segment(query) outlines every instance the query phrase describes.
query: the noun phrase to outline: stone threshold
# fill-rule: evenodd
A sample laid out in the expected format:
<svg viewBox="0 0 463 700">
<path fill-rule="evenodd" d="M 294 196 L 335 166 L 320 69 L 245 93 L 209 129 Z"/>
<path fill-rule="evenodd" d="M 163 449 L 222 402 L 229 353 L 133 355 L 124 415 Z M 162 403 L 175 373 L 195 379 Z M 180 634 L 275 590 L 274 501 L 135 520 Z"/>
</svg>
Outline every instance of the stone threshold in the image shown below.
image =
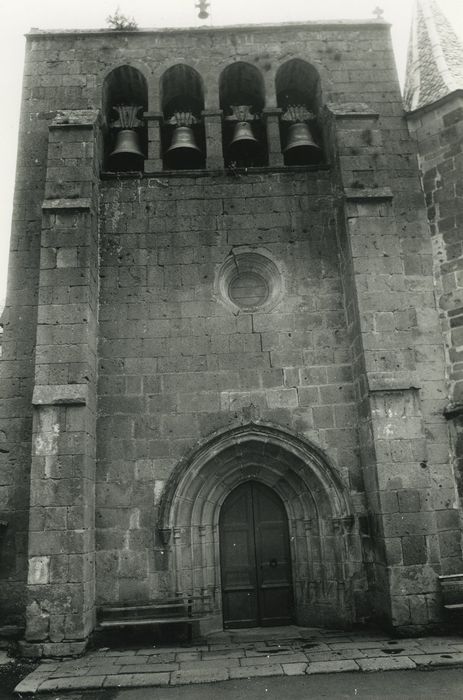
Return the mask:
<svg viewBox="0 0 463 700">
<path fill-rule="evenodd" d="M 290 626 L 283 628 L 272 628 L 226 632 L 210 635 L 205 642 L 197 645 L 155 646 L 136 649 L 114 649 L 104 648 L 89 652 L 79 659 L 45 660 L 15 687 L 15 692 L 22 695 L 49 692 L 108 688 L 161 687 L 244 679 L 257 677 L 349 672 L 364 672 L 463 666 L 463 636 L 430 637 L 398 639 L 379 633 L 357 633 Z"/>
</svg>

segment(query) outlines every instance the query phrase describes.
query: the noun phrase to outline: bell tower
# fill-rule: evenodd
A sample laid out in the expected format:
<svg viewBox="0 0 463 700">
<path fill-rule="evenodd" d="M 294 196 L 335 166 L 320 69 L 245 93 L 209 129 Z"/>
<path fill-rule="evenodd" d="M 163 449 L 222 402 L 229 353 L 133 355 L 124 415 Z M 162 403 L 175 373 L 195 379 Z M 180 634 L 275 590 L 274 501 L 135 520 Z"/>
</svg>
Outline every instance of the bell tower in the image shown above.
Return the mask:
<svg viewBox="0 0 463 700">
<path fill-rule="evenodd" d="M 444 623 L 438 576 L 460 572 L 463 565 L 457 488 L 449 432 L 460 419 L 460 251 L 458 188 L 461 97 L 458 87 L 428 104 L 423 73 L 410 67 L 408 123 L 417 127 L 427 212 L 396 75 L 387 22 L 379 18 L 363 21 L 147 30 L 31 31 L 27 43 L 15 206 L 2 356 L 0 534 L 0 612 L 20 627 L 23 653 L 33 656 L 65 656 L 83 652 L 107 607 L 145 607 L 180 595 L 213 602 L 202 620 L 202 633 L 241 621 L 263 624 L 270 616 L 268 600 L 286 600 L 283 618 L 302 625 L 384 624 L 401 634 L 422 633 Z M 243 584 L 246 545 L 254 549 L 253 594 L 257 602 L 241 616 L 232 583 L 235 563 Z M 415 35 L 434 38 L 445 24 L 420 3 Z M 434 55 L 433 72 L 446 60 L 450 74 L 450 40 Z M 248 533 L 235 550 L 225 533 Z M 436 258 L 441 262 L 436 303 L 434 268 Z M 448 357 L 439 318 L 447 322 Z M 266 582 L 282 585 L 267 598 Z M 200 19 L 205 19 L 209 4 L 199 1 Z"/>
</svg>

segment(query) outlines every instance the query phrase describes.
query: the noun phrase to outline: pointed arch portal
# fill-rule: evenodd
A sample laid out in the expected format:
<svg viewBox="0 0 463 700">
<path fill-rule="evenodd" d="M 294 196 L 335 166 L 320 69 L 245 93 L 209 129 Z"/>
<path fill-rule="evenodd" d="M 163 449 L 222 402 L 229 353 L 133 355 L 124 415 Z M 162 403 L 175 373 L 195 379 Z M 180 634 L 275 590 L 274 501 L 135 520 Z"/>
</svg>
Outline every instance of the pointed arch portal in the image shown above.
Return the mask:
<svg viewBox="0 0 463 700">
<path fill-rule="evenodd" d="M 317 447 L 300 438 L 269 426 L 251 424 L 233 429 L 215 437 L 178 465 L 167 484 L 161 500 L 158 523 L 169 561 L 166 565 L 172 576 L 171 587 L 174 591 L 198 594 L 209 593 L 215 602 L 215 616 L 211 629 L 223 628 L 223 613 L 227 624 L 227 579 L 225 561 L 224 519 L 235 490 L 243 486 L 242 496 L 247 493 L 244 484 L 280 504 L 280 530 L 287 522 L 288 562 L 288 581 L 292 582 L 286 593 L 289 613 L 300 624 L 339 624 L 353 620 L 351 583 L 356 576 L 355 537 L 352 533 L 353 516 L 346 488 L 337 470 Z M 265 624 L 266 608 L 258 608 L 254 623 Z M 256 587 L 255 596 L 263 595 Z M 253 523 L 255 541 L 257 524 Z"/>
</svg>

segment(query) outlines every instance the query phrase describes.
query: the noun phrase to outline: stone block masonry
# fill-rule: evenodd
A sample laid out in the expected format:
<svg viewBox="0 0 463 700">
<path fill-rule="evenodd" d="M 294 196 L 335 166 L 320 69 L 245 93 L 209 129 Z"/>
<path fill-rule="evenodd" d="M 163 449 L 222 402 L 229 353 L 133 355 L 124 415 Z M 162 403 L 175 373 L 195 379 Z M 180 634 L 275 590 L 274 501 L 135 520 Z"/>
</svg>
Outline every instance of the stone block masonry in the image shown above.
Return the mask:
<svg viewBox="0 0 463 700">
<path fill-rule="evenodd" d="M 450 422 L 452 434 L 452 451 L 460 501 L 463 493 L 463 444 L 461 415 L 463 403 L 462 322 L 463 318 L 462 295 L 463 276 L 462 271 L 462 246 L 463 206 L 461 198 L 463 175 L 463 161 L 461 151 L 463 135 L 463 98 L 461 90 L 455 90 L 438 102 L 416 110 L 408 115 L 410 130 L 416 141 L 418 157 L 429 224 L 431 229 L 440 317 L 446 341 L 448 394 L 445 410 Z"/>
<path fill-rule="evenodd" d="M 330 455 L 346 482 L 360 480 L 356 456 L 355 399 L 336 249 L 334 206 L 327 172 L 308 174 L 247 175 L 239 179 L 226 174 L 215 178 L 170 178 L 165 187 L 149 177 L 138 185 L 137 201 L 127 201 L 134 190 L 132 181 L 105 180 L 102 190 L 102 216 L 100 309 L 97 504 L 96 517 L 99 567 L 98 595 L 107 601 L 130 595 L 142 598 L 154 596 L 168 575 L 156 568 L 154 530 L 160 493 L 179 458 L 212 433 L 254 420 L 276 425 L 310 438 Z M 228 256 L 249 249 L 267 251 L 282 272 L 284 294 L 275 311 L 235 314 L 215 293 L 217 275 Z M 289 188 L 299 193 L 294 197 L 284 196 Z"/>
<path fill-rule="evenodd" d="M 168 653 L 160 648 L 142 648 L 123 651 L 106 649 L 90 652 L 81 658 L 42 663 L 16 686 L 15 693 L 43 693 L 55 691 L 107 688 L 159 687 L 201 683 L 213 683 L 218 680 L 327 673 L 364 672 L 421 668 L 462 666 L 461 638 L 455 636 L 397 640 L 392 638 L 333 630 L 325 631 L 293 626 L 280 628 L 278 635 L 271 631 L 264 637 L 261 631 L 254 638 L 249 631 L 235 631 L 229 636 L 225 633 L 210 636 L 205 642 L 187 651 L 181 646 L 170 646 Z"/>
<path fill-rule="evenodd" d="M 440 522 L 458 520 L 453 472 L 448 456 L 438 445 L 448 441 L 447 426 L 438 402 L 441 397 L 445 367 L 437 314 L 430 299 L 433 283 L 431 267 L 424 264 L 430 254 L 430 243 L 423 215 L 415 211 L 412 227 L 408 225 L 406 215 L 400 234 L 398 226 L 405 204 L 403 196 L 391 197 L 388 188 L 368 188 L 360 181 L 350 188 L 353 160 L 345 155 L 340 173 L 347 187 L 345 239 L 341 241 L 343 277 L 347 296 L 356 297 L 350 313 L 356 383 L 360 405 L 359 440 L 364 479 L 370 510 L 370 531 L 374 542 L 371 556 L 376 565 L 374 603 L 385 618 L 391 617 L 394 625 L 402 629 L 435 619 L 437 606 L 436 565 L 451 570 L 460 566 L 459 558 L 453 559 L 444 543 L 445 535 L 440 530 L 437 518 L 446 514 Z M 345 110 L 334 110 L 341 156 L 346 142 L 357 143 L 357 153 L 365 152 L 365 165 L 381 152 L 381 136 L 376 115 L 371 112 L 345 114 Z M 409 194 L 416 191 L 416 176 L 410 167 L 402 173 L 402 181 Z M 411 536 L 420 536 L 420 554 L 410 555 Z M 383 168 L 375 168 L 377 185 L 385 184 Z M 413 248 L 415 267 L 408 266 L 408 252 Z M 420 559 L 419 575 L 413 561 L 414 557 Z M 371 141 L 376 144 L 376 153 L 371 152 Z M 419 601 L 410 596 L 421 592 Z"/>
<path fill-rule="evenodd" d="M 0 449 L 1 611 L 25 626 L 24 654 L 62 656 L 82 652 L 94 628 L 97 608 L 102 604 L 141 603 L 183 592 L 211 597 L 213 610 L 208 629 L 222 626 L 219 511 L 228 493 L 247 480 L 258 480 L 280 497 L 288 519 L 296 623 L 324 624 L 383 621 L 405 635 L 443 622 L 436 577 L 461 570 L 460 525 L 446 419 L 446 359 L 434 294 L 433 253 L 412 147 L 405 124 L 386 24 L 377 21 L 190 30 L 32 33 L 28 36 L 8 299 L 4 315 Z M 252 65 L 262 78 L 268 167 L 223 169 L 220 75 L 226 66 L 241 62 Z M 204 121 L 205 169 L 184 172 L 162 170 L 162 75 L 176 63 L 186 62 L 199 73 L 205 88 L 201 116 Z M 282 66 L 294 58 L 319 76 L 319 134 L 324 160 L 319 166 L 284 167 L 279 127 L 281 95 L 277 86 Z M 145 86 L 146 157 L 140 173 L 104 172 L 109 146 L 105 95 L 115 68 L 130 76 L 130 91 Z M 457 212 L 451 223 L 438 214 L 449 258 L 442 278 L 458 284 Z M 448 313 L 448 334 L 458 354 L 457 302 Z M 452 355 L 452 380 L 458 387 L 458 357 Z M 458 129 L 446 113 L 447 139 Z M 437 179 L 426 194 L 439 201 Z"/>
<path fill-rule="evenodd" d="M 83 650 L 94 623 L 94 510 L 96 387 L 97 252 L 98 246 L 94 213 L 97 197 L 99 162 L 95 133 L 97 113 L 76 111 L 62 116 L 51 125 L 45 195 L 43 206 L 34 389 L 32 400 L 34 406 L 30 496 L 26 625 L 24 653 L 34 656 L 73 653 Z M 84 199 L 74 199 L 73 182 L 85 182 L 90 196 Z M 58 157 L 60 174 L 57 182 L 55 163 Z"/>
</svg>

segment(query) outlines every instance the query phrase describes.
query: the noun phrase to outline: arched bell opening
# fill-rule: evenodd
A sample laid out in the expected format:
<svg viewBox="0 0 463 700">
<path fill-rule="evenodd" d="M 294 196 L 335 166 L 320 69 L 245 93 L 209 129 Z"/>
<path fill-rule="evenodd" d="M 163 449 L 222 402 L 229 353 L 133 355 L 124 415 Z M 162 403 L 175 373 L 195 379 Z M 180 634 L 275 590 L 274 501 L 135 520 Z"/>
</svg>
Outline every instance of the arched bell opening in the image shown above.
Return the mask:
<svg viewBox="0 0 463 700">
<path fill-rule="evenodd" d="M 204 108 L 204 96 L 203 83 L 200 74 L 189 66 L 184 64 L 178 64 L 168 69 L 161 78 L 161 101 L 163 116 L 163 122 L 161 130 L 161 139 L 164 169 L 177 170 L 205 168 L 206 147 L 205 134 L 202 112 Z"/>
<path fill-rule="evenodd" d="M 138 69 L 128 65 L 117 67 L 107 75 L 103 87 L 103 102 L 105 155 L 104 160 L 106 170 L 122 172 L 143 170 L 143 165 L 147 150 L 147 127 L 142 115 L 148 108 L 148 91 L 146 79 Z"/>
<path fill-rule="evenodd" d="M 163 533 L 170 533 L 168 555 L 172 590 L 197 595 L 208 592 L 215 602 L 215 629 L 222 628 L 222 611 L 223 584 L 221 567 L 220 516 L 223 505 L 235 488 L 252 481 L 269 488 L 280 498 L 287 516 L 294 618 L 297 623 L 307 625 L 347 624 L 353 620 L 353 586 L 361 576 L 362 564 L 351 555 L 353 518 L 345 488 L 337 472 L 317 449 L 300 439 L 273 428 L 250 425 L 230 431 L 205 446 L 185 464 L 180 465 L 167 484 L 160 503 L 159 526 Z"/>
<path fill-rule="evenodd" d="M 293 59 L 283 64 L 277 72 L 275 81 L 276 87 L 277 105 L 283 111 L 280 120 L 280 136 L 285 165 L 316 165 L 323 161 L 322 134 L 319 118 L 321 103 L 321 92 L 319 75 L 316 69 L 309 63 L 301 59 Z"/>
<path fill-rule="evenodd" d="M 219 82 L 219 95 L 220 107 L 223 111 L 222 141 L 224 161 L 227 167 L 240 167 L 263 166 L 268 165 L 268 151 L 265 125 L 262 118 L 262 111 L 265 105 L 265 90 L 262 75 L 256 67 L 244 62 L 237 62 L 226 67 L 221 74 Z"/>
</svg>

